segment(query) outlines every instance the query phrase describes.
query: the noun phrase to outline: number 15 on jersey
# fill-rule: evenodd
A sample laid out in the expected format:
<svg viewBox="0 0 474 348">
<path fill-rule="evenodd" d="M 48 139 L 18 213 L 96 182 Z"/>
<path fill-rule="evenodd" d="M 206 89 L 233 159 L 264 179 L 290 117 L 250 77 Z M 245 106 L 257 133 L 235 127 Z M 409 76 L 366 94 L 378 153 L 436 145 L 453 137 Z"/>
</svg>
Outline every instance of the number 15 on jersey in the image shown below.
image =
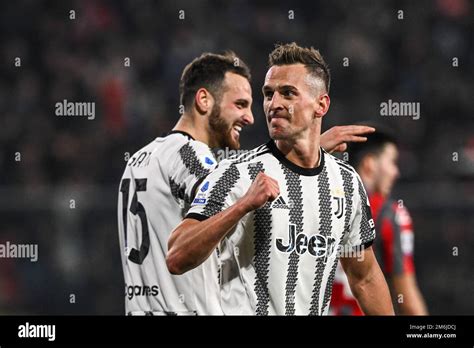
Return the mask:
<svg viewBox="0 0 474 348">
<path fill-rule="evenodd" d="M 139 217 L 141 225 L 142 236 L 139 250 L 135 249 L 136 248 L 129 249 L 128 245 L 127 224 L 128 216 L 127 212 L 129 197 L 131 179 L 123 179 L 120 186 L 120 191 L 122 194 L 122 215 L 124 230 L 125 249 L 126 251 L 130 250 L 128 254 L 128 259 L 137 264 L 142 264 L 149 251 L 150 242 L 147 217 L 145 209 L 138 199 L 138 192 L 146 191 L 147 187 L 147 179 L 134 179 L 135 184 L 135 188 L 129 210 L 132 214 Z"/>
</svg>

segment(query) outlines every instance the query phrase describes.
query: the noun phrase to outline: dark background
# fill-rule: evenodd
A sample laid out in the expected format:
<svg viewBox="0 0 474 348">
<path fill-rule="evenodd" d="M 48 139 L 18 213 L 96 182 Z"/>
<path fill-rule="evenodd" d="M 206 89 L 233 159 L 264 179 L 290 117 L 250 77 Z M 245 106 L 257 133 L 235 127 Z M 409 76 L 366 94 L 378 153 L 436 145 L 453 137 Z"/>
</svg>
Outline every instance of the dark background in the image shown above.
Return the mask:
<svg viewBox="0 0 474 348">
<path fill-rule="evenodd" d="M 323 122 L 323 128 L 367 120 L 387 123 L 397 131 L 402 143 L 400 165 L 402 174 L 393 196 L 402 200 L 413 216 L 416 236 L 415 258 L 419 283 L 431 314 L 474 314 L 474 262 L 474 203 L 473 2 L 466 0 L 412 1 L 150 1 L 34 1 L 19 0 L 1 4 L 0 16 L 0 242 L 39 244 L 39 260 L 35 263 L 25 259 L 0 259 L 0 314 L 124 314 L 124 287 L 119 253 L 116 210 L 118 184 L 123 171 L 127 152 L 131 154 L 158 136 L 170 131 L 179 116 L 178 82 L 183 66 L 205 51 L 233 50 L 252 68 L 255 126 L 244 130 L 242 147 L 247 150 L 268 140 L 263 116 L 261 89 L 266 70 L 267 57 L 276 42 L 292 42 L 320 49 L 332 71 L 331 107 Z M 380 116 L 380 104 L 389 100 L 421 103 L 421 118 Z M 55 104 L 64 100 L 96 103 L 96 117 L 56 117 Z M 21 67 L 15 67 L 15 57 L 21 57 Z M 125 57 L 130 57 L 130 67 L 123 66 Z M 184 10 L 185 20 L 179 20 L 179 10 Z M 70 19 L 70 10 L 75 10 L 75 19 Z M 453 66 L 453 57 L 458 58 L 458 67 Z M 343 66 L 344 58 L 349 58 L 349 66 Z M 70 199 L 75 201 L 75 209 L 70 208 Z M 17 153 L 21 153 L 21 161 L 14 160 Z M 294 19 L 289 19 L 289 11 L 294 11 Z"/>
</svg>

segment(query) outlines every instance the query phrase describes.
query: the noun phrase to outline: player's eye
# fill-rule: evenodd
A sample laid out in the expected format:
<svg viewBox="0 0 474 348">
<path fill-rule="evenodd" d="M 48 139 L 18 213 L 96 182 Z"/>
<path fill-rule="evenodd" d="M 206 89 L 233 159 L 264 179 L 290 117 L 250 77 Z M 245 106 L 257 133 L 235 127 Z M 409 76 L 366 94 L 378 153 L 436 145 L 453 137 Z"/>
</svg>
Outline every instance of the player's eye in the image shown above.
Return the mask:
<svg viewBox="0 0 474 348">
<path fill-rule="evenodd" d="M 236 105 L 238 109 L 246 108 L 248 104 L 247 102 L 242 101 L 240 102 L 236 102 Z"/>
<path fill-rule="evenodd" d="M 271 100 L 273 97 L 273 92 L 269 91 L 265 92 L 264 93 L 264 98 L 267 100 Z"/>
<path fill-rule="evenodd" d="M 284 90 L 282 93 L 283 96 L 286 97 L 291 97 L 296 95 L 295 92 L 294 92 L 291 90 Z"/>
</svg>

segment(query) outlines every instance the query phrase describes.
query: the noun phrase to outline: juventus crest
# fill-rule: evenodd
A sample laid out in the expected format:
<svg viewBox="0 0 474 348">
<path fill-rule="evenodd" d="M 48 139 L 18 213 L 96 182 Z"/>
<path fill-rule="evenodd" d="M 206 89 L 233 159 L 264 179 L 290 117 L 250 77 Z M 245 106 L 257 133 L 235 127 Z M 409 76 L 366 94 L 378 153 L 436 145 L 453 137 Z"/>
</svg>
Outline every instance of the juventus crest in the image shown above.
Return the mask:
<svg viewBox="0 0 474 348">
<path fill-rule="evenodd" d="M 343 215 L 344 209 L 344 197 L 333 197 L 333 198 L 336 202 L 337 209 L 336 210 L 334 213 L 339 220 Z"/>
</svg>

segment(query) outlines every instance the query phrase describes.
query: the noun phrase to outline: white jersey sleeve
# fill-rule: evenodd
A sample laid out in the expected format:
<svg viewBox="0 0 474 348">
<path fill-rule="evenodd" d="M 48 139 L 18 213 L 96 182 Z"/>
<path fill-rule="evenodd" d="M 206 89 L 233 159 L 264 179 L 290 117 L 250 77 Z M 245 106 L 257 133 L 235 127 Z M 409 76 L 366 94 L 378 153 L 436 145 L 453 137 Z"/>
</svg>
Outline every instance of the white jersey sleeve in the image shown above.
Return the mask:
<svg viewBox="0 0 474 348">
<path fill-rule="evenodd" d="M 375 238 L 375 227 L 370 208 L 370 205 L 367 194 L 358 174 L 354 172 L 354 179 L 355 183 L 354 188 L 355 192 L 353 197 L 354 211 L 354 217 L 350 226 L 350 231 L 346 235 L 343 241 L 343 245 L 350 248 L 361 247 L 369 247 L 373 242 Z"/>
<path fill-rule="evenodd" d="M 176 156 L 168 174 L 170 187 L 172 195 L 180 202 L 184 202 L 185 206 L 189 207 L 190 204 L 197 186 L 210 172 L 215 166 L 215 160 L 210 152 L 209 148 L 204 144 L 197 141 L 191 141 L 181 147 L 178 152 L 178 156 Z"/>
<path fill-rule="evenodd" d="M 240 172 L 235 162 L 228 160 L 221 162 L 217 168 L 203 180 L 196 192 L 196 194 L 186 217 L 196 219 L 201 221 L 213 216 L 233 205 L 236 201 L 246 193 L 251 184 L 251 180 Z"/>
</svg>

